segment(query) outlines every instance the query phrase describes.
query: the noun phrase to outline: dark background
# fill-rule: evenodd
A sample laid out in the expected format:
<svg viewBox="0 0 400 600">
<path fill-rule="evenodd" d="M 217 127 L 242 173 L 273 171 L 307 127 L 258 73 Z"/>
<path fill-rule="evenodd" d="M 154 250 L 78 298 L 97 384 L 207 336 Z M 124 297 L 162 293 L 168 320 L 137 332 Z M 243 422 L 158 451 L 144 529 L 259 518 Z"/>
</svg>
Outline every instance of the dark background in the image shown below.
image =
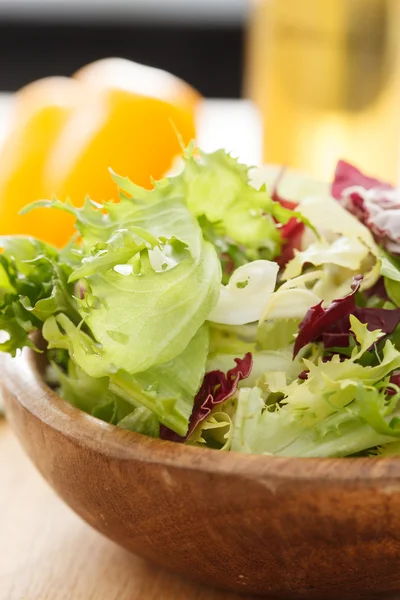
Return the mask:
<svg viewBox="0 0 400 600">
<path fill-rule="evenodd" d="M 9 21 L 2 19 L 0 23 L 0 91 L 13 91 L 35 79 L 50 75 L 69 75 L 88 62 L 108 56 L 118 56 L 165 69 L 183 78 L 208 97 L 231 98 L 239 97 L 241 93 L 242 65 L 244 40 L 244 25 L 237 23 L 232 24 L 210 23 L 166 23 L 146 24 L 100 23 L 26 22 L 15 19 Z"/>
</svg>

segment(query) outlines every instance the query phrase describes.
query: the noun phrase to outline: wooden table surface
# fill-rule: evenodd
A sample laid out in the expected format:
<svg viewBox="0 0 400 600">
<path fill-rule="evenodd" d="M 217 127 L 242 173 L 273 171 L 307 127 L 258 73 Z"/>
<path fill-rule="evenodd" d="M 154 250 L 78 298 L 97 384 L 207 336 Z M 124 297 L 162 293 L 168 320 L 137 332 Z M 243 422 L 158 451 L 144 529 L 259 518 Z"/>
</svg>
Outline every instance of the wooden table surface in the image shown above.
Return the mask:
<svg viewBox="0 0 400 600">
<path fill-rule="evenodd" d="M 41 477 L 24 453 L 13 433 L 4 420 L 0 420 L 0 600 L 246 600 L 246 597 L 220 592 L 183 580 L 124 551 L 89 527 L 64 504 Z"/>
</svg>

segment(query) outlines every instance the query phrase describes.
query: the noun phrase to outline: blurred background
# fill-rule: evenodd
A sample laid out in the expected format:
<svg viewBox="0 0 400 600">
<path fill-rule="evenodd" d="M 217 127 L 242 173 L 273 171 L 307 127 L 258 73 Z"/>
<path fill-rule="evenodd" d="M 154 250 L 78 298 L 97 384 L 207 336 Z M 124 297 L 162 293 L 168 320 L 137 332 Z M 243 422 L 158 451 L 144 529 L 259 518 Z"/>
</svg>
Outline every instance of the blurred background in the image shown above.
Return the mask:
<svg viewBox="0 0 400 600">
<path fill-rule="evenodd" d="M 297 168 L 324 179 L 331 179 L 338 159 L 345 159 L 373 175 L 394 183 L 399 181 L 400 152 L 400 0 L 0 0 L 0 94 L 14 91 L 37 79 L 50 76 L 70 76 L 83 66 L 103 58 L 116 56 L 170 72 L 192 87 L 167 98 L 172 113 L 179 107 L 181 117 L 186 120 L 184 142 L 196 133 L 199 142 L 207 144 L 219 122 L 224 121 L 223 135 L 242 130 L 233 145 L 250 143 L 252 138 L 258 151 L 245 153 L 246 161 L 257 155 L 262 161 Z M 48 144 L 49 151 L 42 167 L 47 186 L 37 187 L 37 193 L 79 194 L 92 191 L 82 187 L 54 184 L 53 172 L 56 159 L 48 159 L 54 145 L 52 138 Z M 259 136 L 238 118 L 237 106 L 249 99 L 260 115 Z M 35 149 L 39 138 L 30 133 L 31 120 L 17 146 L 14 137 L 15 155 L 29 147 Z M 0 172 L 0 221 L 2 217 L 1 203 L 11 206 L 21 190 L 5 191 Z M 140 94 L 144 79 L 134 73 L 123 75 L 116 87 L 122 89 L 129 80 Z M 158 177 L 165 173 L 165 163 L 156 170 L 151 163 L 144 165 L 140 174 L 146 182 L 150 175 Z M 110 106 L 115 103 L 111 93 L 114 66 L 110 65 L 100 73 L 108 86 Z M 15 120 L 18 126 L 35 103 L 26 97 Z M 145 112 L 153 125 L 155 139 L 162 139 L 159 119 L 152 121 L 153 109 L 150 102 Z M 226 99 L 231 101 L 217 112 L 208 111 L 210 99 Z M 102 154 L 104 164 L 120 165 L 113 148 L 109 156 Z M 118 143 L 118 131 L 115 127 L 102 148 Z M 86 157 L 82 155 L 81 168 L 73 177 L 86 179 Z M 56 88 L 53 84 L 41 92 L 40 107 L 46 104 L 45 95 Z M 16 181 L 14 174 L 24 170 L 14 165 L 6 185 Z M 122 129 L 137 108 L 126 108 Z M 70 108 L 71 129 L 77 119 L 73 101 Z M 177 150 L 173 142 L 165 156 L 168 162 Z M 98 152 L 93 151 L 92 162 L 103 168 Z M 198 127 L 197 115 L 201 107 L 207 114 Z M 101 70 L 89 71 L 92 84 Z M 63 154 L 56 153 L 58 164 L 64 162 Z M 106 129 L 114 122 L 110 112 Z M 141 123 L 143 113 L 138 109 L 136 116 Z M 196 104 L 195 99 L 204 98 L 206 102 Z M 95 146 L 97 131 L 91 133 Z M 121 157 L 122 172 L 127 167 Z M 9 154 L 10 140 L 4 154 Z M 263 150 L 258 152 L 261 138 Z M 130 131 L 136 131 L 132 122 Z"/>
<path fill-rule="evenodd" d="M 187 81 L 207 97 L 238 98 L 242 91 L 244 44 L 245 30 L 251 4 L 246 0 L 0 0 L 0 91 L 13 91 L 35 79 L 50 75 L 70 75 L 83 65 L 103 57 L 119 56 L 167 70 Z"/>
</svg>

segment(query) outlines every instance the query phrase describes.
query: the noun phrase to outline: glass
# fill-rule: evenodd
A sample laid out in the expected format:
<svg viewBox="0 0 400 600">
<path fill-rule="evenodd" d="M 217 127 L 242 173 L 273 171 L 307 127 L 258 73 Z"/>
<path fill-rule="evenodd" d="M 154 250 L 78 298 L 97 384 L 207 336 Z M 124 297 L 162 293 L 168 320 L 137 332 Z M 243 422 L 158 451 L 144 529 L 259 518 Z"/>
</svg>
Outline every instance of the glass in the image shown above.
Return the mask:
<svg viewBox="0 0 400 600">
<path fill-rule="evenodd" d="M 399 179 L 400 121 L 400 0 L 260 0 L 253 2 L 249 28 L 245 92 L 258 105 L 264 121 L 264 161 L 270 163 L 277 163 L 301 169 L 320 177 L 331 177 L 338 158 L 346 159 L 372 174 L 394 182 Z"/>
</svg>

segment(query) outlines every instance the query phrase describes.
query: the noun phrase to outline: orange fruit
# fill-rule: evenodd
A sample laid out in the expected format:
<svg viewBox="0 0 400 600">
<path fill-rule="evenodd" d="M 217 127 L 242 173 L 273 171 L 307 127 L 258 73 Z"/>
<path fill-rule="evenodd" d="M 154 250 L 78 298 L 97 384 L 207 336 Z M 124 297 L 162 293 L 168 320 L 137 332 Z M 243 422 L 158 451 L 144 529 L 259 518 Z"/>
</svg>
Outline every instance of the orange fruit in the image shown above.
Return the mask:
<svg viewBox="0 0 400 600">
<path fill-rule="evenodd" d="M 85 87 L 86 98 L 72 113 L 50 154 L 46 172 L 50 187 L 63 198 L 69 195 L 74 202 L 80 202 L 87 193 L 92 199 L 101 200 L 119 197 L 108 171 L 110 167 L 119 174 L 130 177 L 136 184 L 151 187 L 150 178 L 159 179 L 166 173 L 180 149 L 175 127 L 187 144 L 195 135 L 194 112 L 199 96 L 190 86 L 167 72 L 137 64 L 123 59 L 112 58 L 98 61 L 78 71 L 74 77 Z"/>
<path fill-rule="evenodd" d="M 200 96 L 192 87 L 169 73 L 122 59 L 112 58 L 98 61 L 83 68 L 70 79 L 52 78 L 31 84 L 19 93 L 14 119 L 15 124 L 3 148 L 3 157 L 13 148 L 7 167 L 0 175 L 0 233 L 28 233 L 62 247 L 73 233 L 72 220 L 69 215 L 46 209 L 41 209 L 20 217 L 16 212 L 26 204 L 37 199 L 54 195 L 63 201 L 68 197 L 77 205 L 81 205 L 86 194 L 98 201 L 118 198 L 118 193 L 109 173 L 109 168 L 143 186 L 151 187 L 151 180 L 163 177 L 180 151 L 177 130 L 186 144 L 195 137 L 195 113 Z M 62 108 L 54 99 L 63 96 Z M 35 91 L 34 99 L 28 88 Z"/>
<path fill-rule="evenodd" d="M 73 106 L 79 101 L 79 84 L 71 79 L 59 77 L 51 77 L 31 83 L 16 94 L 9 131 L 0 154 L 0 234 L 22 234 L 31 235 L 52 243 L 59 242 L 59 231 L 66 229 L 71 232 L 73 225 L 73 217 L 53 211 L 51 215 L 49 210 L 44 208 L 33 211 L 27 215 L 18 215 L 19 211 L 28 204 L 38 199 L 46 198 L 48 193 L 43 177 L 44 166 L 47 160 L 49 150 L 60 133 Z"/>
</svg>

